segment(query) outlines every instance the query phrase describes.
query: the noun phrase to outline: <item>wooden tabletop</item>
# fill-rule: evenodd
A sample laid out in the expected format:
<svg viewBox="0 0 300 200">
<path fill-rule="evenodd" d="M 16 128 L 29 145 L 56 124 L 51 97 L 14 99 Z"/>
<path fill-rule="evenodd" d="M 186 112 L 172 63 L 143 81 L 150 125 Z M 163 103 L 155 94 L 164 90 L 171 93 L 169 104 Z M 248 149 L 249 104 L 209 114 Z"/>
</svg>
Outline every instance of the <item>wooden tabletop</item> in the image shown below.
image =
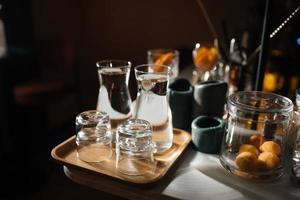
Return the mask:
<svg viewBox="0 0 300 200">
<path fill-rule="evenodd" d="M 229 199 L 279 199 L 300 200 L 300 188 L 293 186 L 290 180 L 290 175 L 287 168 L 286 174 L 277 181 L 269 182 L 256 182 L 241 178 L 227 172 L 221 165 L 219 161 L 218 155 L 200 153 L 194 150 L 191 144 L 188 148 L 164 178 L 155 183 L 148 185 L 137 185 L 115 180 L 108 177 L 99 177 L 75 169 L 64 167 L 64 171 L 67 177 L 80 184 L 108 193 L 128 199 L 204 199 L 220 199 L 224 200 Z"/>
</svg>

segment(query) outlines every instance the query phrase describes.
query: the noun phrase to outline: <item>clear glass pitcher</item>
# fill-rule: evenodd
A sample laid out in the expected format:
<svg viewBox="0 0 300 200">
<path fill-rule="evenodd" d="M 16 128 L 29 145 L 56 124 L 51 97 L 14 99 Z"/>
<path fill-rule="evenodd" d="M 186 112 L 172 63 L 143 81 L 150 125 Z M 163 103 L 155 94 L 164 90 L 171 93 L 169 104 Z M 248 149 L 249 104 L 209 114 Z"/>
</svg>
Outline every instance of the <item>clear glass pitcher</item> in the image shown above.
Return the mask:
<svg viewBox="0 0 300 200">
<path fill-rule="evenodd" d="M 131 62 L 127 61 L 119 60 L 104 60 L 96 63 L 96 65 L 98 68 L 98 72 L 100 84 L 100 88 L 99 93 L 97 105 L 97 110 L 105 112 L 109 115 L 112 128 L 116 128 L 119 123 L 124 121 L 131 117 L 132 113 L 131 111 L 132 101 L 130 95 L 129 88 L 128 90 L 129 78 L 130 74 Z"/>
<path fill-rule="evenodd" d="M 153 140 L 156 147 L 156 153 L 161 153 L 169 149 L 172 145 L 173 137 L 172 116 L 171 112 L 167 98 L 167 89 L 170 73 L 171 75 L 171 68 L 167 66 L 162 65 L 148 64 L 143 65 L 135 66 L 135 73 L 138 85 L 138 91 L 136 103 L 135 108 L 133 113 L 133 117 L 146 120 L 152 125 L 153 129 Z"/>
</svg>

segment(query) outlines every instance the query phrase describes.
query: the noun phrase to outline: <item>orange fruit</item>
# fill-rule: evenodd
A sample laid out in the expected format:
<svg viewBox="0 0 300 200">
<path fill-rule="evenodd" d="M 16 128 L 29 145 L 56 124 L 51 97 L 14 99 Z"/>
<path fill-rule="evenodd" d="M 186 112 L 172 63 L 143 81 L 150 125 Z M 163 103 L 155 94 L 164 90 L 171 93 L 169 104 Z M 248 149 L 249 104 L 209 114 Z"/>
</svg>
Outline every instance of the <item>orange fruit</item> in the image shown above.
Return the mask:
<svg viewBox="0 0 300 200">
<path fill-rule="evenodd" d="M 281 154 L 281 149 L 279 144 L 273 141 L 267 141 L 263 143 L 260 147 L 260 151 L 265 152 L 271 152 L 278 156 Z"/>
<path fill-rule="evenodd" d="M 170 52 L 168 53 L 162 54 L 162 55 L 158 57 L 159 58 L 155 60 L 154 65 L 154 72 L 162 72 L 163 70 L 164 69 L 160 66 L 158 65 L 170 65 L 172 61 L 172 60 L 174 57 L 174 53 Z"/>
<path fill-rule="evenodd" d="M 269 169 L 274 169 L 278 166 L 280 161 L 279 157 L 275 154 L 271 152 L 264 152 L 259 155 L 258 160 L 259 160 L 265 163 L 266 168 Z"/>
<path fill-rule="evenodd" d="M 214 47 L 209 48 L 203 47 L 202 47 L 197 50 L 194 60 L 195 58 L 195 64 L 197 68 L 201 71 L 208 71 L 212 69 L 217 62 L 218 60 L 218 56 L 217 49 Z"/>
<path fill-rule="evenodd" d="M 235 160 L 235 162 L 239 169 L 243 170 L 244 171 L 251 171 L 255 169 L 255 165 L 257 160 L 257 156 L 254 154 L 250 152 L 243 152 L 239 154 L 238 155 Z"/>
<path fill-rule="evenodd" d="M 239 149 L 239 153 L 246 152 L 248 152 L 252 153 L 257 156 L 259 155 L 259 151 L 254 145 L 248 144 L 242 144 Z"/>
<path fill-rule="evenodd" d="M 249 139 L 249 143 L 252 145 L 254 145 L 258 150 L 260 147 L 266 140 L 264 136 L 260 134 L 254 134 L 256 135 L 252 135 Z"/>
<path fill-rule="evenodd" d="M 255 171 L 258 172 L 264 171 L 268 169 L 266 164 L 267 163 L 263 161 L 258 159 L 255 164 Z"/>
</svg>

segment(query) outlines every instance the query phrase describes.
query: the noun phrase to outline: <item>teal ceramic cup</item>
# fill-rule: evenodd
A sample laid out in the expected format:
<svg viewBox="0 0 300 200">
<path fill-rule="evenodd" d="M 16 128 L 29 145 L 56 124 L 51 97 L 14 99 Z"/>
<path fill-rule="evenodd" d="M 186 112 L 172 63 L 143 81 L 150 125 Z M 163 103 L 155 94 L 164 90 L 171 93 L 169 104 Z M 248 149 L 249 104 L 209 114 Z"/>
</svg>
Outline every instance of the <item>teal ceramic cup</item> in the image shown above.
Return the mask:
<svg viewBox="0 0 300 200">
<path fill-rule="evenodd" d="M 188 80 L 182 78 L 178 78 L 169 83 L 168 94 L 169 103 L 172 113 L 172 122 L 174 127 L 190 131 L 192 119 L 192 114 L 191 116 L 192 111 L 193 97 L 193 87 Z"/>
<path fill-rule="evenodd" d="M 223 136 L 224 132 L 224 124 L 223 120 L 217 117 L 201 116 L 200 116 L 193 120 L 193 121 L 191 125 L 192 129 L 192 141 L 197 150 L 204 153 L 208 153 L 215 154 L 219 153 L 221 146 Z"/>
</svg>

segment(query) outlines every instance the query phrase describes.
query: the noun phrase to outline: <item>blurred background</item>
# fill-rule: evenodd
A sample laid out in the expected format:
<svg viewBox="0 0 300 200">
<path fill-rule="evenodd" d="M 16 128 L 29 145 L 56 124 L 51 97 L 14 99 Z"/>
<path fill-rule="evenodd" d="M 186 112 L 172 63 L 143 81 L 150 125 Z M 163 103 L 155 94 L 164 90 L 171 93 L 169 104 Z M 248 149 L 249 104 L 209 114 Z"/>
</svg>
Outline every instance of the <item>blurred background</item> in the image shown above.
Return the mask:
<svg viewBox="0 0 300 200">
<path fill-rule="evenodd" d="M 125 1 L 111 0 L 0 0 L 0 117 L 1 121 L 0 132 L 0 167 L 1 171 L 0 180 L 4 181 L 4 188 L 0 190 L 0 199 L 70 199 L 97 198 L 112 199 L 117 198 L 78 185 L 70 181 L 63 175 L 62 168 L 51 159 L 50 151 L 53 147 L 74 134 L 75 125 L 74 120 L 76 115 L 82 111 L 96 108 L 99 83 L 95 62 L 104 59 L 121 59 L 130 60 L 135 65 L 146 63 L 146 50 L 154 48 L 174 48 L 180 51 L 180 70 L 193 66 L 192 50 L 197 42 L 213 41 L 214 38 L 205 20 L 196 0 L 155 0 L 149 1 L 129 0 Z M 248 57 L 260 43 L 265 2 L 261 0 L 203 0 L 206 9 L 222 41 L 228 46 L 233 37 L 242 44 Z M 299 55 L 300 51 L 300 16 L 296 15 L 270 42 L 263 90 L 282 94 L 294 100 L 294 94 L 300 83 Z M 272 0 L 269 26 L 272 31 L 299 6 L 300 0 Z M 252 89 L 256 73 L 258 55 L 251 64 L 244 66 L 243 71 L 251 76 L 247 89 Z M 136 97 L 136 87 L 133 74 L 131 74 L 130 87 L 132 98 Z M 243 82 L 239 90 L 246 89 Z M 7 188 L 14 188 L 12 193 Z"/>
</svg>

